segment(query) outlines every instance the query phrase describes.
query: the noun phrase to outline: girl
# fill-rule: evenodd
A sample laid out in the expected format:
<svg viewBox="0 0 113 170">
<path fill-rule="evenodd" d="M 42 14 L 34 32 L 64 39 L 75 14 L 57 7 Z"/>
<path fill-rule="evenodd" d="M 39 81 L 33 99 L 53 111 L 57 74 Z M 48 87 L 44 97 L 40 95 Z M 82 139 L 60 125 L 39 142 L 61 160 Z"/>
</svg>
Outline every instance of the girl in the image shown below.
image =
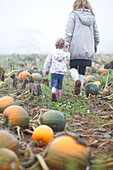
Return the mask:
<svg viewBox="0 0 113 170">
<path fill-rule="evenodd" d="M 94 14 L 91 6 L 88 0 L 76 0 L 73 5 L 73 11 L 70 13 L 69 18 L 67 22 L 65 35 L 65 39 L 66 45 L 71 55 L 70 58 L 70 71 L 72 79 L 75 81 L 75 93 L 76 95 L 80 94 L 80 90 L 82 89 L 85 77 L 85 74 L 86 66 L 92 67 L 92 61 L 94 58 L 94 51 L 96 54 L 97 48 L 98 43 L 99 45 L 99 34 Z"/>
<path fill-rule="evenodd" d="M 52 101 L 56 102 L 57 101 L 56 94 L 56 88 L 57 90 L 57 94 L 60 99 L 61 97 L 62 90 L 62 86 L 64 75 L 64 74 L 67 70 L 66 63 L 67 59 L 69 62 L 70 56 L 69 52 L 66 52 L 65 42 L 64 39 L 60 38 L 56 41 L 55 45 L 56 49 L 48 55 L 45 61 L 44 66 L 44 71 L 47 76 L 49 74 L 49 70 L 50 70 L 51 76 L 51 87 L 52 97 Z"/>
</svg>

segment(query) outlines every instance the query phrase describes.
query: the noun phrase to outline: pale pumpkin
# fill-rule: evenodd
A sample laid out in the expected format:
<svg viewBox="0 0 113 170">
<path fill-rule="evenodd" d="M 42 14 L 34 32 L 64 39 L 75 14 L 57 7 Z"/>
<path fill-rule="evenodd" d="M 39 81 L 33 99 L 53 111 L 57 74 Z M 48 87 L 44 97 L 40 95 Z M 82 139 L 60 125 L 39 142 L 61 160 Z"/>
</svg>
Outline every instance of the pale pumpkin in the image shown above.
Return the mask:
<svg viewBox="0 0 113 170">
<path fill-rule="evenodd" d="M 12 97 L 8 96 L 3 96 L 5 97 L 1 97 L 0 100 L 0 110 L 1 114 L 8 106 L 14 105 L 14 99 Z"/>
<path fill-rule="evenodd" d="M 39 73 L 32 73 L 33 80 L 36 81 L 41 82 L 42 80 L 42 75 Z"/>
<path fill-rule="evenodd" d="M 15 105 L 14 105 L 7 107 L 4 111 L 2 117 L 2 118 L 4 121 L 4 125 L 12 127 L 16 126 L 20 126 L 22 128 L 28 128 L 29 126 L 29 117 L 28 113 L 23 107 Z"/>
<path fill-rule="evenodd" d="M 89 75 L 85 77 L 84 84 L 85 85 L 90 82 L 94 82 L 96 79 L 96 77 L 92 75 Z"/>
<path fill-rule="evenodd" d="M 12 134 L 5 130 L 0 130 L 0 148 L 7 148 L 13 150 L 15 152 L 19 151 L 18 150 L 19 144 L 17 138 Z"/>
<path fill-rule="evenodd" d="M 48 127 L 50 126 L 45 125 L 41 125 L 37 127 L 34 131 L 32 135 L 32 138 L 35 143 L 39 146 L 44 146 L 48 144 L 53 138 L 54 137 L 54 133 L 52 129 L 53 128 Z"/>
<path fill-rule="evenodd" d="M 19 81 L 23 82 L 21 81 L 23 81 L 25 77 L 30 77 L 31 75 L 28 71 L 24 71 L 20 73 L 18 77 Z"/>
<path fill-rule="evenodd" d="M 70 169 L 74 168 L 72 169 L 80 170 L 85 169 L 90 159 L 91 153 L 91 149 L 85 145 L 79 142 L 77 142 L 79 141 L 72 136 L 70 135 L 65 134 L 67 135 L 62 135 L 57 137 L 49 143 L 48 149 L 46 155 L 46 159 L 45 157 L 46 162 L 50 169 L 63 170 Z"/>
<path fill-rule="evenodd" d="M 16 154 L 16 153 L 11 150 L 7 148 L 0 148 L 0 170 L 19 170 L 20 169 L 19 166 L 20 168 L 19 161 L 19 160 Z"/>
</svg>

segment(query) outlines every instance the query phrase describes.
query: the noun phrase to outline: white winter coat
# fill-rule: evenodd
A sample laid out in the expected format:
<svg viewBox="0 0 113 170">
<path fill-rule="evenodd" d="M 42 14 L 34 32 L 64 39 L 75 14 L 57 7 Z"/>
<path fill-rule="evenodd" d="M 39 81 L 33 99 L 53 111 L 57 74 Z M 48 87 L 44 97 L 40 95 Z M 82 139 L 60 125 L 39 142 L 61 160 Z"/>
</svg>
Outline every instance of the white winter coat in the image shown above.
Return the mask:
<svg viewBox="0 0 113 170">
<path fill-rule="evenodd" d="M 71 13 L 69 16 L 69 18 L 66 26 L 65 35 L 65 40 L 66 44 L 68 47 L 69 51 L 71 54 L 70 59 L 87 59 L 92 60 L 94 57 L 94 48 L 98 45 L 99 41 L 99 33 L 98 31 L 96 22 L 95 17 L 90 11 L 89 9 L 85 9 L 84 11 L 79 9 L 79 10 L 71 12 Z"/>
</svg>

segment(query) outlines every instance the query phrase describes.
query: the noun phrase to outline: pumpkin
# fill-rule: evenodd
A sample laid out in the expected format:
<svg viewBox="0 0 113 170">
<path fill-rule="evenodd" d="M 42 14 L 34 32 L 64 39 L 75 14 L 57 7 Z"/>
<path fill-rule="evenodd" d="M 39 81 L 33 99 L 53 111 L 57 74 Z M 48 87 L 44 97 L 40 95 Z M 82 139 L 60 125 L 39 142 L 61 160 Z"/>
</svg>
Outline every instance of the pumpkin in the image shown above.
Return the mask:
<svg viewBox="0 0 113 170">
<path fill-rule="evenodd" d="M 98 67 L 96 66 L 92 66 L 92 73 L 96 73 L 98 71 Z"/>
<path fill-rule="evenodd" d="M 54 136 L 54 132 L 53 132 L 52 128 L 48 127 L 50 126 L 45 125 L 41 125 L 37 127 L 34 131 L 32 135 L 32 138 L 35 143 L 39 146 L 43 146 L 47 144 L 52 140 Z"/>
<path fill-rule="evenodd" d="M 20 67 L 24 67 L 25 63 L 21 61 L 18 63 Z"/>
<path fill-rule="evenodd" d="M 98 61 L 101 65 L 102 62 L 102 59 L 100 58 L 99 57 Z"/>
<path fill-rule="evenodd" d="M 14 105 L 7 107 L 4 111 L 2 117 L 3 120 L 4 118 L 4 125 L 12 127 L 16 126 L 20 126 L 22 128 L 28 128 L 29 124 L 29 117 L 28 113 L 23 107 L 15 105 Z"/>
<path fill-rule="evenodd" d="M 53 130 L 55 132 L 63 131 L 65 127 L 65 118 L 63 114 L 64 113 L 58 112 L 60 111 L 51 110 L 50 111 L 44 112 L 40 118 L 40 123 L 43 124 L 50 126 Z"/>
<path fill-rule="evenodd" d="M 18 77 L 19 81 L 23 81 L 26 76 L 29 77 L 32 75 L 27 71 L 24 71 L 20 73 Z"/>
<path fill-rule="evenodd" d="M 36 81 L 41 82 L 42 78 L 42 75 L 39 73 L 32 73 L 33 80 Z"/>
<path fill-rule="evenodd" d="M 37 68 L 38 67 L 35 67 L 31 68 L 30 72 L 31 74 L 34 73 L 40 73 L 42 76 L 42 71 Z"/>
<path fill-rule="evenodd" d="M 85 85 L 90 82 L 92 82 L 96 80 L 96 77 L 92 75 L 89 75 L 85 77 L 84 84 Z"/>
<path fill-rule="evenodd" d="M 96 65 L 95 62 L 92 62 L 92 66 L 95 66 Z"/>
<path fill-rule="evenodd" d="M 107 72 L 107 69 L 101 68 L 97 71 L 99 72 L 97 73 L 104 74 Z"/>
<path fill-rule="evenodd" d="M 7 131 L 5 130 L 0 130 L 0 148 L 7 148 L 13 150 L 15 152 L 17 152 L 19 144 L 18 145 L 18 141 L 16 137 Z"/>
<path fill-rule="evenodd" d="M 16 154 L 16 153 L 11 150 L 7 148 L 0 148 L 0 170 L 19 170 L 19 160 Z"/>
<path fill-rule="evenodd" d="M 99 85 L 93 82 L 89 82 L 85 87 L 86 96 L 87 96 L 88 98 L 89 94 L 95 95 L 99 94 Z"/>
<path fill-rule="evenodd" d="M 108 59 L 111 57 L 107 56 L 104 58 L 108 60 Z"/>
<path fill-rule="evenodd" d="M 81 143 L 74 137 L 68 134 L 63 134 L 65 135 L 58 136 L 49 143 L 46 155 L 45 160 L 50 169 L 62 170 L 71 169 L 82 170 L 83 167 L 85 169 L 89 161 L 91 154 L 91 149 L 82 142 Z"/>
<path fill-rule="evenodd" d="M 0 112 L 3 112 L 5 109 L 6 108 L 9 106 L 14 105 L 14 99 L 12 97 L 8 96 L 3 96 L 5 97 L 1 97 L 0 100 Z"/>
</svg>

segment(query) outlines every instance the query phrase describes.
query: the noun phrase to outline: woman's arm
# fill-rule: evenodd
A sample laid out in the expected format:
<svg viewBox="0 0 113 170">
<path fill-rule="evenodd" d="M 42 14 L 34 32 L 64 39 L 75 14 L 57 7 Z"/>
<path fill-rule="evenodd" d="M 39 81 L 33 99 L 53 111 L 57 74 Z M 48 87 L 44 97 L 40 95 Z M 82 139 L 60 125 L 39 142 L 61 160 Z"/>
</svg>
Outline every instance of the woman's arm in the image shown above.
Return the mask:
<svg viewBox="0 0 113 170">
<path fill-rule="evenodd" d="M 93 24 L 94 32 L 94 39 L 95 47 L 97 48 L 98 45 L 100 40 L 99 37 L 99 32 L 97 26 L 96 20 L 94 20 L 94 26 Z M 95 51 L 96 51 L 96 50 L 95 49 Z"/>
<path fill-rule="evenodd" d="M 74 30 L 75 23 L 74 19 L 75 15 L 74 17 L 74 12 L 72 12 L 69 16 L 66 26 L 65 33 L 65 42 L 67 47 L 71 46 L 70 45 L 73 34 Z"/>
</svg>

